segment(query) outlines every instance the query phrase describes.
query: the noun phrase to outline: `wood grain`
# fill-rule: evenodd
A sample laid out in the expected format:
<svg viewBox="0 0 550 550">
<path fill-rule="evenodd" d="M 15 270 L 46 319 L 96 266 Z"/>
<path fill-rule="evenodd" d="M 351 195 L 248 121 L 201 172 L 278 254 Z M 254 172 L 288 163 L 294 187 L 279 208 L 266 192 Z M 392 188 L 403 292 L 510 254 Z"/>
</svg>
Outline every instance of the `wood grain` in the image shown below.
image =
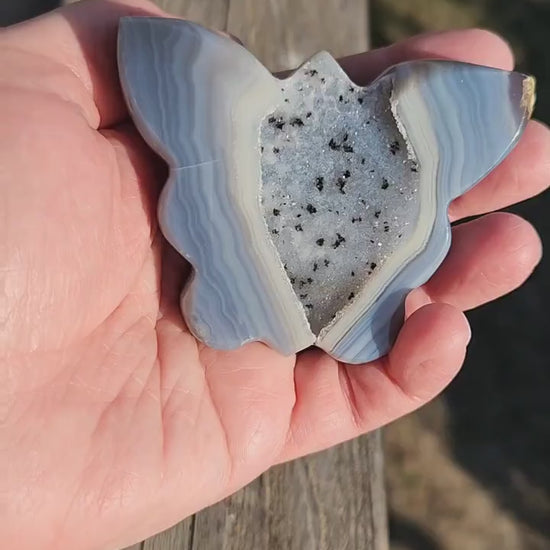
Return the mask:
<svg viewBox="0 0 550 550">
<path fill-rule="evenodd" d="M 273 468 L 249 486 L 228 499 L 196 516 L 192 550 L 255 550 L 260 549 L 279 550 L 387 550 L 386 515 L 380 433 L 367 436 L 322 453 Z"/>
<path fill-rule="evenodd" d="M 300 0 L 231 0 L 229 6 L 227 30 L 241 39 L 249 50 L 253 52 L 271 71 L 278 71 L 296 67 L 317 51 L 326 50 L 338 57 L 366 50 L 369 42 L 367 0 L 326 0 L 322 1 Z"/>
<path fill-rule="evenodd" d="M 181 16 L 209 27 L 223 30 L 226 28 L 229 5 L 229 0 L 154 0 L 157 5 L 166 11 L 172 14 Z"/>
<path fill-rule="evenodd" d="M 148 539 L 142 543 L 144 545 L 138 550 L 190 550 L 192 546 L 193 534 L 194 518 L 191 517 L 186 520 L 181 522 L 173 527 L 155 536 Z"/>
<path fill-rule="evenodd" d="M 144 542 L 142 550 L 388 550 L 386 507 L 381 446 L 381 433 L 378 431 L 330 450 L 286 464 L 275 467 L 248 486 L 227 499 L 168 530 Z"/>
</svg>

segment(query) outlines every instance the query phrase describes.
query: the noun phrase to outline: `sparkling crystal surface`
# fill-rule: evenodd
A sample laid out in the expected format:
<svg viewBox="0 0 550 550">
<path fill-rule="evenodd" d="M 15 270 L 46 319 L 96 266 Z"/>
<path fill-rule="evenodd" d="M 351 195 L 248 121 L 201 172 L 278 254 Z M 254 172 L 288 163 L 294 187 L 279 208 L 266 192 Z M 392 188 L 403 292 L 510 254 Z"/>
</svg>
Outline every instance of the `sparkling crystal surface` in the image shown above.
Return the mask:
<svg viewBox="0 0 550 550">
<path fill-rule="evenodd" d="M 418 217 L 418 166 L 396 124 L 390 105 L 391 87 L 388 81 L 376 89 L 366 90 L 349 83 L 336 65 L 323 58 L 302 67 L 292 79 L 281 83 L 282 104 L 264 119 L 261 126 L 262 182 L 262 206 L 271 236 L 278 250 L 295 292 L 305 307 L 313 332 L 318 333 L 344 306 L 353 301 L 370 276 L 377 272 L 396 248 L 407 241 Z"/>
</svg>

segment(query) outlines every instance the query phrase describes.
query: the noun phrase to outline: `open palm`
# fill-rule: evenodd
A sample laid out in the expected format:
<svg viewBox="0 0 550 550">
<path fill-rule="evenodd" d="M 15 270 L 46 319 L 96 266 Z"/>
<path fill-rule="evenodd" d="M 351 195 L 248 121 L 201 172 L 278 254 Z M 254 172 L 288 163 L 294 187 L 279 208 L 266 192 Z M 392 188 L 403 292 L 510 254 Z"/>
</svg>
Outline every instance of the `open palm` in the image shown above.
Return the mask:
<svg viewBox="0 0 550 550">
<path fill-rule="evenodd" d="M 451 254 L 429 283 L 409 296 L 407 321 L 389 357 L 359 368 L 342 365 L 317 350 L 286 358 L 257 342 L 230 353 L 204 348 L 187 330 L 178 310 L 178 295 L 189 267 L 163 242 L 155 220 L 156 202 L 166 169 L 146 147 L 128 121 L 116 75 L 115 52 L 116 24 L 121 15 L 159 12 L 155 7 L 138 1 L 113 3 L 98 1 L 75 6 L 5 31 L 0 37 L 2 72 L 0 76 L 0 324 L 0 533 L 7 546 L 21 548 L 102 548 L 133 543 L 240 488 L 272 465 L 346 440 L 386 423 L 422 405 L 440 391 L 460 369 L 470 335 L 462 311 L 498 297 L 522 283 L 540 259 L 540 242 L 529 224 L 510 214 L 493 214 L 455 228 Z M 531 122 L 520 145 L 490 177 L 451 206 L 452 219 L 483 213 L 517 202 L 542 190 L 548 181 L 550 141 L 546 127 Z M 498 38 L 484 31 L 464 31 L 416 38 L 400 45 L 344 60 L 344 65 L 355 80 L 365 82 L 389 65 L 411 57 L 448 57 L 511 69 L 510 49 Z"/>
</svg>

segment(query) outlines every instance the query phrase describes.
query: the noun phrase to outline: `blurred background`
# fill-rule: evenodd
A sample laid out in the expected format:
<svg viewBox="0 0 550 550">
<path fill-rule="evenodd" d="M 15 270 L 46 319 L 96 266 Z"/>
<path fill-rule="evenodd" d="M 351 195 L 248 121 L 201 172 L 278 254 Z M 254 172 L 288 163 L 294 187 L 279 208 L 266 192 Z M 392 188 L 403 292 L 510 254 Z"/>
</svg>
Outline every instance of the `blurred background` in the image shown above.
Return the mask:
<svg viewBox="0 0 550 550">
<path fill-rule="evenodd" d="M 387 472 L 391 518 L 390 528 L 394 550 L 480 550 L 495 549 L 550 550 L 550 319 L 550 193 L 542 196 L 510 209 L 531 221 L 542 235 L 547 254 L 527 284 L 511 295 L 467 314 L 474 334 L 465 366 L 456 380 L 440 398 L 419 412 L 392 425 L 385 431 Z M 535 116 L 550 123 L 550 1 L 545 0 L 371 0 L 372 46 L 380 46 L 420 32 L 471 26 L 484 27 L 500 33 L 511 43 L 516 55 L 519 69 L 536 76 L 538 83 L 538 102 Z"/>
<path fill-rule="evenodd" d="M 420 411 L 397 422 L 385 429 L 385 443 L 392 550 L 549 550 L 550 543 L 550 253 L 545 259 L 525 286 L 511 295 L 468 314 L 474 334 L 464 369 L 453 384 L 442 396 Z M 420 32 L 474 26 L 487 28 L 499 32 L 511 43 L 517 57 L 519 69 L 535 75 L 538 81 L 538 101 L 536 117 L 550 123 L 550 0 L 370 0 L 370 23 L 372 47 L 382 46 Z M 59 3 L 55 0 L 0 0 L 0 24 L 6 25 L 53 8 Z M 550 251 L 550 197 L 549 193 L 511 209 L 533 222 Z"/>
</svg>

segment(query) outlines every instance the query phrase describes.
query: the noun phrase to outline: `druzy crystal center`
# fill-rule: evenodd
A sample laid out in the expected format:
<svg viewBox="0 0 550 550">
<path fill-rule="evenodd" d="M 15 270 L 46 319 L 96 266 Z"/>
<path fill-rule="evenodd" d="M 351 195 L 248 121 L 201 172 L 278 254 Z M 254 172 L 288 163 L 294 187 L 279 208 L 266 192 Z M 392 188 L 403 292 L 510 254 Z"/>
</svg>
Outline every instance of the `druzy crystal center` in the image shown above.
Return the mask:
<svg viewBox="0 0 550 550">
<path fill-rule="evenodd" d="M 371 276 L 377 272 L 391 254 L 408 239 L 415 226 L 419 211 L 418 182 L 419 167 L 398 128 L 391 107 L 391 81 L 383 80 L 378 86 L 365 89 L 352 85 L 336 67 L 313 62 L 304 66 L 293 78 L 281 82 L 282 103 L 262 121 L 260 132 L 262 182 L 261 202 L 268 229 L 294 290 L 304 307 L 313 332 L 317 333 L 333 319 L 337 313 L 355 298 Z"/>
</svg>

